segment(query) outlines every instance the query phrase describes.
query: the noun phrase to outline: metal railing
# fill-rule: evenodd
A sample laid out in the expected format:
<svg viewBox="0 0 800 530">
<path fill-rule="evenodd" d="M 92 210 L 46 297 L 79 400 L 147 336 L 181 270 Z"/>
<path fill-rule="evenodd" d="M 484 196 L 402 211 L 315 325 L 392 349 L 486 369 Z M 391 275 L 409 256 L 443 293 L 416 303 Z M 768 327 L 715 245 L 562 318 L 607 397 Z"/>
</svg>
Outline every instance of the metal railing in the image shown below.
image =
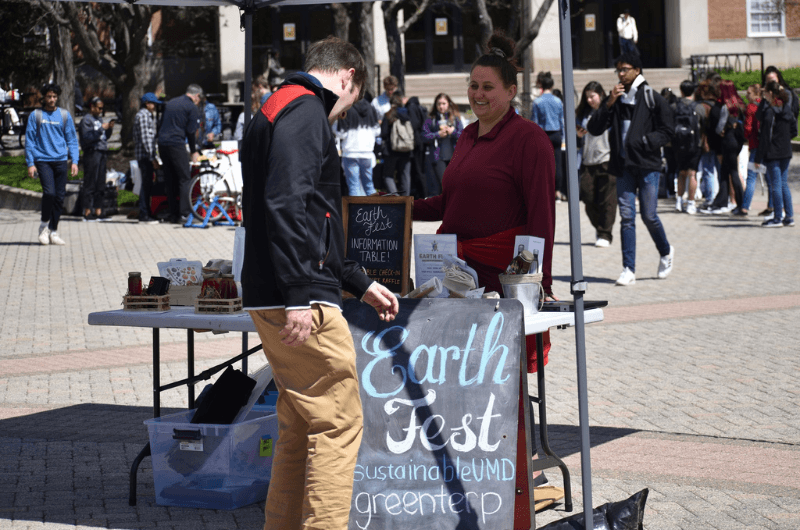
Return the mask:
<svg viewBox="0 0 800 530">
<path fill-rule="evenodd" d="M 690 63 L 691 79 L 693 82 L 697 83 L 701 75 L 710 71 L 729 71 L 740 72 L 753 71 L 753 58 L 758 58 L 760 70 L 763 78 L 764 66 L 764 53 L 724 53 L 718 54 L 690 55 Z"/>
</svg>

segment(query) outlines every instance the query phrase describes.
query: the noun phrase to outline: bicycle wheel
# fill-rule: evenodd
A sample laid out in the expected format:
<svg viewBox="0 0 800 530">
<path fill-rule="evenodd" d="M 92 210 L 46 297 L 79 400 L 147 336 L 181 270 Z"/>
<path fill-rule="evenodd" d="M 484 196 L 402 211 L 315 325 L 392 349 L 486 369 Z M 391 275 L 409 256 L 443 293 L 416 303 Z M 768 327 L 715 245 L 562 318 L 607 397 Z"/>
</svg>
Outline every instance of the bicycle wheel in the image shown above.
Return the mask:
<svg viewBox="0 0 800 530">
<path fill-rule="evenodd" d="M 212 208 L 212 203 L 217 196 L 221 197 L 230 196 L 230 190 L 228 185 L 220 174 L 212 170 L 199 173 L 192 181 L 190 187 L 190 197 L 193 216 L 199 220 L 204 220 L 210 208 Z M 215 204 L 209 218 L 211 222 L 218 221 L 224 217 L 224 208 Z"/>
</svg>

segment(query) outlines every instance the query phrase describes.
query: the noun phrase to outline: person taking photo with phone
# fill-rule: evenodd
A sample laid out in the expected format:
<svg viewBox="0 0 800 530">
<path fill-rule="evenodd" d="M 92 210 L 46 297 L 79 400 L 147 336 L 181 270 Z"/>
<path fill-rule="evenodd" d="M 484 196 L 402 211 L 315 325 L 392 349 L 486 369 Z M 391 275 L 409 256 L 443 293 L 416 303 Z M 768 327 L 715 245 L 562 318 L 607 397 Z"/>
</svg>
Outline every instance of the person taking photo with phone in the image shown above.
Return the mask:
<svg viewBox="0 0 800 530">
<path fill-rule="evenodd" d="M 107 167 L 108 139 L 111 135 L 115 121 L 115 117 L 105 122 L 103 119 L 104 103 L 98 96 L 90 101 L 90 113 L 84 116 L 79 125 L 80 144 L 84 154 L 84 176 L 81 195 L 84 222 L 88 222 L 107 219 L 108 217 L 103 211 L 103 199 L 105 191 L 105 178 Z"/>
</svg>

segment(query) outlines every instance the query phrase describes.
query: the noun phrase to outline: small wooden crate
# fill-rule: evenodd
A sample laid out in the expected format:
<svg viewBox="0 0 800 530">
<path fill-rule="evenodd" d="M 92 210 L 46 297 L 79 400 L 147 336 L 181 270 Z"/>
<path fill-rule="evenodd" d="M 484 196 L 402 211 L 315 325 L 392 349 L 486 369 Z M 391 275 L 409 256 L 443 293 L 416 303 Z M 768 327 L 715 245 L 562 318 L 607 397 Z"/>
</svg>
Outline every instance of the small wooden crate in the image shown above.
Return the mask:
<svg viewBox="0 0 800 530">
<path fill-rule="evenodd" d="M 209 299 L 197 298 L 195 305 L 195 313 L 204 313 L 223 314 L 239 312 L 243 310 L 242 298 L 240 297 L 230 299 Z"/>
<path fill-rule="evenodd" d="M 123 309 L 127 311 L 166 311 L 170 309 L 170 299 L 169 295 L 139 295 L 123 295 Z"/>
</svg>

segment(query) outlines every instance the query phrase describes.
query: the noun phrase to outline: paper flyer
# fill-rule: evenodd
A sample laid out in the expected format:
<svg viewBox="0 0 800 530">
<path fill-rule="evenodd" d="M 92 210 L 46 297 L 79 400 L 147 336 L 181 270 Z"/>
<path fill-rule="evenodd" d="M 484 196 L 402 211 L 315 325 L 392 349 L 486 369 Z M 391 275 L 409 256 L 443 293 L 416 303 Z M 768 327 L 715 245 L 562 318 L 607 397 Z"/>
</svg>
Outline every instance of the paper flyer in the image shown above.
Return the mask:
<svg viewBox="0 0 800 530">
<path fill-rule="evenodd" d="M 444 281 L 443 263 L 443 255 L 457 256 L 457 239 L 455 234 L 424 234 L 422 235 L 414 235 L 415 285 L 422 285 L 435 276 Z M 448 290 L 444 288 L 440 298 L 449 296 Z"/>
</svg>

